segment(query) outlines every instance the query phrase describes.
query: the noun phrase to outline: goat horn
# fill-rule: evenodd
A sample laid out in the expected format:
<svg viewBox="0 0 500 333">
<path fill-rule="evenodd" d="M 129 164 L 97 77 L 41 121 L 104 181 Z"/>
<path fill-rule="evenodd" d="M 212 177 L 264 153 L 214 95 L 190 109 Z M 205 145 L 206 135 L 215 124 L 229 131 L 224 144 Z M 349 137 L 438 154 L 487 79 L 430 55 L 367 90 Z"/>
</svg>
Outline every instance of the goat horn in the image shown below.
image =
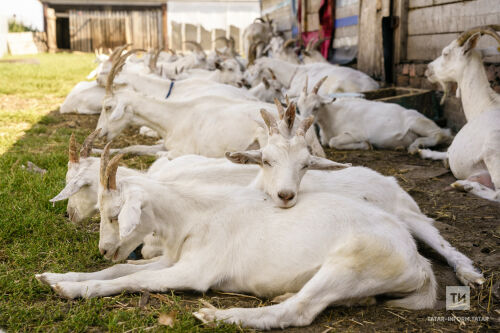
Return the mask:
<svg viewBox="0 0 500 333">
<path fill-rule="evenodd" d="M 128 47 L 132 45 L 133 44 L 129 43 L 124 45 L 116 47 L 113 52 L 110 56 L 109 60 L 112 62 L 118 57 L 122 55 L 120 54 Z"/>
<path fill-rule="evenodd" d="M 312 46 L 312 47 L 309 51 L 315 50 L 325 41 L 329 39 L 330 38 L 321 38 L 319 39 L 315 42 L 314 43 Z"/>
<path fill-rule="evenodd" d="M 286 105 L 290 105 L 290 101 L 287 93 L 285 96 Z"/>
<path fill-rule="evenodd" d="M 267 110 L 263 109 L 261 109 L 260 112 L 263 119 L 269 131 L 269 135 L 276 134 L 278 134 L 279 133 L 276 120 L 273 115 L 268 112 Z"/>
<path fill-rule="evenodd" d="M 317 94 L 322 84 L 327 80 L 328 76 L 323 77 L 321 80 L 320 80 L 317 82 L 312 91 L 313 94 Z"/>
<path fill-rule="evenodd" d="M 270 88 L 270 84 L 266 78 L 264 77 L 263 76 L 262 81 L 264 84 L 266 89 L 269 89 Z"/>
<path fill-rule="evenodd" d="M 277 80 L 276 76 L 274 72 L 271 68 L 267 68 L 267 69 L 271 75 L 271 77 L 273 80 Z"/>
<path fill-rule="evenodd" d="M 110 148 L 111 142 L 109 142 L 104 148 L 101 154 L 100 167 L 100 182 L 102 186 L 106 186 L 106 177 L 105 179 L 106 169 L 109 162 L 109 158 Z"/>
<path fill-rule="evenodd" d="M 74 133 L 72 133 L 69 142 L 69 162 L 72 163 L 79 163 L 79 157 L 76 145 L 76 141 L 75 138 Z"/>
<path fill-rule="evenodd" d="M 218 37 L 214 40 L 216 41 L 220 40 L 224 41 L 224 42 L 227 48 L 228 46 L 229 48 L 229 41 L 225 36 L 222 36 Z"/>
<path fill-rule="evenodd" d="M 305 136 L 306 133 L 313 123 L 314 121 L 314 116 L 310 116 L 310 117 L 303 119 L 300 124 L 296 131 L 296 135 L 299 136 Z"/>
<path fill-rule="evenodd" d="M 308 86 L 308 75 L 306 75 L 305 84 L 303 90 L 304 94 L 307 94 Z"/>
<path fill-rule="evenodd" d="M 274 98 L 274 102 L 277 108 L 278 113 L 280 121 L 281 120 L 284 118 L 285 112 L 285 111 L 282 105 L 277 98 Z"/>
<path fill-rule="evenodd" d="M 119 161 L 121 160 L 124 155 L 125 154 L 118 154 L 111 159 L 108 164 L 105 171 L 106 189 L 111 190 L 116 190 L 116 175 Z"/>
<path fill-rule="evenodd" d="M 113 65 L 108 75 L 106 85 L 106 94 L 108 95 L 112 94 L 112 85 L 115 77 L 122 69 L 124 65 L 127 58 L 133 54 L 139 52 L 145 52 L 145 50 L 143 49 L 133 49 L 118 58 L 116 62 Z"/>
<path fill-rule="evenodd" d="M 295 119 L 296 113 L 296 107 L 295 103 L 290 103 L 292 104 L 289 104 L 286 110 L 284 120 L 284 121 L 290 131 L 293 127 Z"/>
<path fill-rule="evenodd" d="M 500 45 L 500 36 L 495 32 L 500 29 L 500 25 L 490 25 L 488 26 L 482 26 L 473 28 L 468 30 L 463 33 L 457 38 L 457 42 L 459 46 L 463 46 L 468 39 L 472 36 L 477 33 L 481 33 L 481 35 L 486 34 L 491 36 L 496 39 L 496 40 Z"/>
<path fill-rule="evenodd" d="M 256 51 L 257 44 L 252 42 L 249 48 L 248 55 L 248 66 L 249 66 L 253 65 L 256 59 Z"/>
<path fill-rule="evenodd" d="M 203 53 L 204 53 L 204 51 L 202 47 L 198 42 L 190 41 L 186 41 L 183 43 L 188 44 L 190 44 L 194 46 L 197 50 Z"/>
<path fill-rule="evenodd" d="M 160 56 L 161 51 L 159 48 L 151 57 L 151 59 L 149 59 L 149 67 L 153 73 L 156 69 L 156 67 L 158 63 L 158 59 Z"/>
<path fill-rule="evenodd" d="M 84 142 L 80 151 L 80 157 L 85 158 L 89 157 L 92 149 L 93 143 L 96 137 L 97 137 L 101 130 L 101 128 L 98 128 L 90 134 L 87 137 Z"/>
<path fill-rule="evenodd" d="M 291 38 L 293 39 L 288 39 L 283 45 L 283 49 L 285 49 L 291 46 L 296 43 L 298 39 L 296 38 Z"/>
<path fill-rule="evenodd" d="M 311 39 L 307 44 L 305 51 L 309 52 L 313 43 L 314 43 L 314 39 Z"/>
</svg>

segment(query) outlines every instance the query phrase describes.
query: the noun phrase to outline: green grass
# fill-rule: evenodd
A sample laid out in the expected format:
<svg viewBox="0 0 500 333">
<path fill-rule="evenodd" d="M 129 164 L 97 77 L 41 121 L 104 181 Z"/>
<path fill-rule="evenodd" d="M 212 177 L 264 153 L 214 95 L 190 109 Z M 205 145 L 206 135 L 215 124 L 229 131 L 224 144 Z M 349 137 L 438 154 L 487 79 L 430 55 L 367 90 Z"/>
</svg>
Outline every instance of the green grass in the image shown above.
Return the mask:
<svg viewBox="0 0 500 333">
<path fill-rule="evenodd" d="M 64 185 L 67 161 L 67 144 L 70 134 L 74 131 L 80 143 L 92 128 L 67 128 L 65 117 L 49 111 L 55 110 L 72 87 L 86 76 L 93 67 L 93 56 L 85 54 L 45 54 L 36 56 L 41 65 L 0 63 L 0 327 L 9 331 L 125 331 L 133 329 L 139 331 L 151 327 L 154 331 L 166 328 L 158 325 L 158 317 L 160 313 L 178 312 L 172 331 L 234 331 L 238 327 L 229 325 L 212 328 L 203 326 L 189 313 L 199 308 L 195 295 L 190 295 L 191 301 L 177 295 L 165 295 L 160 299 L 154 297 L 145 307 L 139 308 L 138 303 L 141 296 L 136 294 L 85 300 L 68 301 L 60 298 L 47 286 L 43 286 L 34 278 L 34 274 L 46 271 L 63 272 L 70 271 L 93 271 L 110 265 L 98 253 L 98 222 L 95 218 L 88 223 L 78 226 L 72 225 L 65 217 L 65 202 L 52 206 L 48 200 L 60 191 Z M 27 172 L 20 167 L 29 160 L 48 171 L 44 176 Z"/>
</svg>

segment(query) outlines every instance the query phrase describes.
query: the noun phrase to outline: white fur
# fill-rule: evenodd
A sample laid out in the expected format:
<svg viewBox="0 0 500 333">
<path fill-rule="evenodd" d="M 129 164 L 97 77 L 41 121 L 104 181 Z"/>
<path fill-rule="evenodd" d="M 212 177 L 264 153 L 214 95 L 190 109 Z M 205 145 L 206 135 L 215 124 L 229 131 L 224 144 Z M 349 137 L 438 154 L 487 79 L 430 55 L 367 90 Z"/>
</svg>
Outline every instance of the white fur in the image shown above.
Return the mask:
<svg viewBox="0 0 500 333">
<path fill-rule="evenodd" d="M 450 168 L 456 178 L 460 180 L 462 185 L 468 182 L 474 182 L 478 179 L 482 179 L 483 184 L 491 181 L 493 188 L 471 184 L 463 189 L 476 189 L 471 192 L 489 200 L 499 201 L 500 195 L 500 95 L 496 94 L 490 87 L 482 61 L 480 53 L 474 49 L 479 37 L 479 33 L 469 38 L 463 46 L 459 46 L 456 39 L 443 49 L 442 55 L 429 64 L 426 74 L 430 82 L 439 82 L 444 86 L 450 82 L 457 82 L 460 91 L 464 111 L 467 121 L 466 125 L 457 133 L 447 152 Z"/>
<path fill-rule="evenodd" d="M 371 205 L 329 193 L 304 193 L 295 208 L 285 210 L 273 208 L 260 191 L 245 187 L 159 183 L 143 176 L 125 178 L 116 191 L 101 190 L 99 196 L 101 215 L 100 249 L 106 257 L 121 260 L 150 233 L 154 231 L 167 240 L 165 257 L 144 265 L 119 265 L 97 273 L 71 273 L 49 276 L 60 280 L 51 287 L 66 298 L 106 296 L 124 291 L 186 289 L 205 291 L 212 287 L 223 291 L 252 293 L 259 296 L 275 296 L 287 293 L 298 293 L 279 305 L 255 309 L 236 309 L 224 310 L 202 309 L 196 315 L 203 320 L 223 320 L 261 329 L 309 325 L 317 314 L 331 304 L 341 304 L 349 300 L 390 293 L 405 294 L 404 298 L 390 301 L 389 305 L 415 309 L 428 308 L 434 306 L 436 282 L 429 262 L 418 254 L 414 240 L 406 229 L 392 216 Z M 48 275 L 37 275 L 39 280 L 46 283 Z M 150 216 L 162 216 L 161 221 Z"/>
<path fill-rule="evenodd" d="M 443 142 L 449 142 L 452 138 L 450 131 L 439 128 L 434 122 L 415 110 L 406 109 L 400 105 L 354 98 L 339 99 L 333 102 L 313 93 L 306 94 L 302 91 L 298 103 L 299 110 L 306 116 L 314 115 L 321 130 L 321 139 L 324 144 L 328 144 L 331 148 L 340 149 L 371 149 L 372 146 L 386 149 L 407 148 L 410 153 L 416 153 L 419 147 L 431 147 Z"/>
<path fill-rule="evenodd" d="M 254 65 L 249 68 L 245 74 L 245 79 L 250 83 L 260 79 L 261 73 L 267 68 L 272 69 L 283 86 L 288 89 L 287 94 L 291 97 L 298 97 L 304 85 L 305 80 L 307 75 L 312 86 L 323 77 L 328 75 L 328 79 L 322 86 L 319 93 L 325 95 L 337 92 L 359 92 L 371 90 L 380 88 L 378 83 L 365 74 L 352 68 L 339 66 L 326 63 L 315 63 L 303 65 L 296 65 L 282 60 L 270 58 L 258 58 Z"/>
</svg>

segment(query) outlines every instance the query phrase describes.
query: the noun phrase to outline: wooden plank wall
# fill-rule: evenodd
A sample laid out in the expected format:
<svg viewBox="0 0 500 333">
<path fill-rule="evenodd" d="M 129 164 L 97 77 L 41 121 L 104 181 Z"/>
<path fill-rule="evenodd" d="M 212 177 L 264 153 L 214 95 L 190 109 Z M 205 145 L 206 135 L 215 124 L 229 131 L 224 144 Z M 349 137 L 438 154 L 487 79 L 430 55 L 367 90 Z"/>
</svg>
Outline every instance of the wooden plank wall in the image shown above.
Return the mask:
<svg viewBox="0 0 500 333">
<path fill-rule="evenodd" d="M 347 51 L 352 48 L 356 49 L 358 44 L 359 17 L 360 5 L 359 0 L 336 0 L 335 15 L 335 28 L 333 45 L 334 51 L 334 55 L 338 53 L 341 49 L 346 51 L 342 53 L 354 53 Z"/>
<path fill-rule="evenodd" d="M 273 19 L 278 31 L 283 31 L 289 38 L 291 35 L 291 31 L 293 23 L 295 19 L 291 14 L 291 6 L 292 0 L 262 0 L 262 11 L 263 16 L 268 15 L 272 19 Z M 294 0 L 297 1 L 302 1 L 300 0 Z"/>
<path fill-rule="evenodd" d="M 72 10 L 69 12 L 70 30 L 70 41 L 71 49 L 86 52 L 91 52 L 98 47 L 110 48 L 127 43 L 132 43 L 134 48 L 146 48 L 144 49 L 163 47 L 161 10 L 133 11 L 88 11 Z"/>
<path fill-rule="evenodd" d="M 431 61 L 440 55 L 443 48 L 458 36 L 463 31 L 476 26 L 491 24 L 500 24 L 500 0 L 464 0 L 460 1 L 444 0 L 408 0 L 407 31 L 407 52 L 405 61 Z M 482 48 L 494 46 L 496 42 L 492 39 L 484 36 L 480 41 L 478 47 Z M 487 61 L 494 62 L 500 62 L 500 56 L 487 58 Z"/>
</svg>

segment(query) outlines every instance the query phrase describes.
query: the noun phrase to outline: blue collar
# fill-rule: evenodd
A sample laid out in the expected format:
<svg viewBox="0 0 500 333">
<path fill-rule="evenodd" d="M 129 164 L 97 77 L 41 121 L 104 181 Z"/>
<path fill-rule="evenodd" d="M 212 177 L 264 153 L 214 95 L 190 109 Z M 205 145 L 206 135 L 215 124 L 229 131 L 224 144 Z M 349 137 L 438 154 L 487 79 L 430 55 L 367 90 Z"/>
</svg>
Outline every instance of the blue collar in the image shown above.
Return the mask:
<svg viewBox="0 0 500 333">
<path fill-rule="evenodd" d="M 172 80 L 170 85 L 169 90 L 165 98 L 166 99 L 168 99 L 171 94 L 175 81 Z"/>
</svg>

